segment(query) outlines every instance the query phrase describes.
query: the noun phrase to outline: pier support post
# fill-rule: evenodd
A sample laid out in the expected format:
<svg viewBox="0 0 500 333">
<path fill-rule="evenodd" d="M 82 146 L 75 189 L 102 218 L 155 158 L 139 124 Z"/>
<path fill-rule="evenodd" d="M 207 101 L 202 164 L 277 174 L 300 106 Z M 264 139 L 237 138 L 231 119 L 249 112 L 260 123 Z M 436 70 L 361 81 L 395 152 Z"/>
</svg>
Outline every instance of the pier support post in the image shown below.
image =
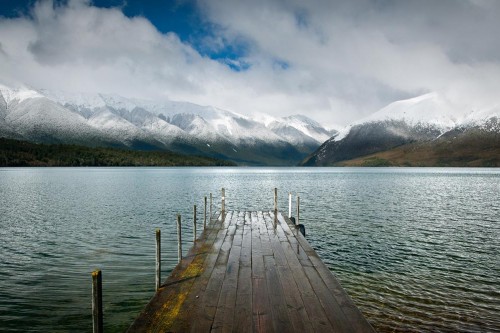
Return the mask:
<svg viewBox="0 0 500 333">
<path fill-rule="evenodd" d="M 197 209 L 196 205 L 194 205 L 193 210 L 193 243 L 195 243 L 197 238 Z"/>
<path fill-rule="evenodd" d="M 277 211 L 278 205 L 278 199 L 277 188 L 274 188 L 274 206 L 275 216 Z"/>
<path fill-rule="evenodd" d="M 182 258 L 182 244 L 181 225 L 181 216 L 179 213 L 177 216 L 177 230 L 178 248 L 178 262 L 181 262 Z"/>
<path fill-rule="evenodd" d="M 204 217 L 203 230 L 207 229 L 206 228 L 207 216 L 207 198 L 205 195 L 204 200 Z"/>
<path fill-rule="evenodd" d="M 297 196 L 297 212 L 296 221 L 296 225 L 299 225 L 300 223 L 299 215 L 300 209 L 300 198 L 301 197 Z"/>
<path fill-rule="evenodd" d="M 224 213 L 225 211 L 225 188 L 222 188 L 222 193 L 221 208 L 221 213 Z"/>
<path fill-rule="evenodd" d="M 291 218 L 292 216 L 292 194 L 293 193 L 289 192 L 289 204 L 288 217 Z"/>
<path fill-rule="evenodd" d="M 96 270 L 92 272 L 92 306 L 93 328 L 93 333 L 103 333 L 103 318 L 102 295 L 102 275 L 101 270 Z"/>
<path fill-rule="evenodd" d="M 212 193 L 210 193 L 210 198 L 209 213 L 209 223 L 211 223 L 212 219 L 212 210 L 213 202 Z"/>
<path fill-rule="evenodd" d="M 160 229 L 156 229 L 156 270 L 155 285 L 155 289 L 157 292 L 160 288 L 161 278 L 161 233 Z"/>
</svg>

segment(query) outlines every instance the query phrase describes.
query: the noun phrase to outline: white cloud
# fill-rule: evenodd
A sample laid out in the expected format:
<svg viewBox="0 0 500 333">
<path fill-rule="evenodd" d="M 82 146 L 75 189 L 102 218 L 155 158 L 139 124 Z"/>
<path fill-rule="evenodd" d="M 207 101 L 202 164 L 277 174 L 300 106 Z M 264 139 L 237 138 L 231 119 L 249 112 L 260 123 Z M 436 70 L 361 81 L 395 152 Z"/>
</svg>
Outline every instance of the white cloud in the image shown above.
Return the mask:
<svg viewBox="0 0 500 333">
<path fill-rule="evenodd" d="M 469 103 L 471 108 L 500 102 L 500 45 L 494 32 L 500 31 L 500 4 L 494 1 L 480 0 L 348 1 L 313 0 L 309 1 L 252 1 L 222 0 L 200 1 L 198 5 L 201 15 L 216 27 L 212 36 L 207 36 L 195 47 L 179 40 L 175 33 L 162 34 L 144 17 L 125 17 L 120 8 L 97 8 L 82 0 L 72 0 L 66 5 L 54 6 L 51 1 L 38 2 L 29 16 L 10 19 L 0 18 L 0 80 L 7 84 L 23 83 L 42 88 L 115 93 L 132 97 L 157 98 L 165 97 L 175 100 L 185 100 L 200 104 L 209 104 L 243 113 L 262 112 L 280 116 L 298 113 L 309 115 L 325 124 L 346 124 L 377 110 L 392 101 L 430 91 L 440 91 L 459 103 Z M 200 55 L 196 49 L 222 50 L 232 43 L 245 46 L 247 52 L 242 59 L 216 61 Z M 231 70 L 228 64 L 237 66 L 242 63 L 250 65 L 248 69 L 238 72 Z"/>
</svg>

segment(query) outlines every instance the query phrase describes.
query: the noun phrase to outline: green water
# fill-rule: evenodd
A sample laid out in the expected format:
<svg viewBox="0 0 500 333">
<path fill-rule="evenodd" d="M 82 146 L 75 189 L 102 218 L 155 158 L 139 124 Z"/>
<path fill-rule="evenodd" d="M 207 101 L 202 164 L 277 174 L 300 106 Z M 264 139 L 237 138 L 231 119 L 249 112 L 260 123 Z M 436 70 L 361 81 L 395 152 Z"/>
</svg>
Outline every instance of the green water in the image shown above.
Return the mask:
<svg viewBox="0 0 500 333">
<path fill-rule="evenodd" d="M 259 210 L 273 208 L 273 187 L 279 188 L 280 210 L 288 211 L 288 192 L 301 195 L 301 220 L 306 226 L 308 240 L 331 269 L 371 323 L 378 331 L 432 331 L 467 332 L 500 331 L 500 169 L 309 168 L 2 168 L 0 174 L 0 331 L 59 332 L 91 331 L 91 270 L 99 267 L 103 272 L 105 331 L 120 332 L 127 329 L 154 292 L 155 228 L 162 228 L 163 276 L 167 276 L 176 263 L 175 215 L 180 212 L 185 223 L 184 251 L 188 250 L 192 234 L 190 229 L 193 203 L 199 205 L 198 216 L 203 216 L 203 196 L 214 193 L 214 204 L 220 205 L 220 187 L 226 187 L 226 205 L 228 209 Z"/>
</svg>

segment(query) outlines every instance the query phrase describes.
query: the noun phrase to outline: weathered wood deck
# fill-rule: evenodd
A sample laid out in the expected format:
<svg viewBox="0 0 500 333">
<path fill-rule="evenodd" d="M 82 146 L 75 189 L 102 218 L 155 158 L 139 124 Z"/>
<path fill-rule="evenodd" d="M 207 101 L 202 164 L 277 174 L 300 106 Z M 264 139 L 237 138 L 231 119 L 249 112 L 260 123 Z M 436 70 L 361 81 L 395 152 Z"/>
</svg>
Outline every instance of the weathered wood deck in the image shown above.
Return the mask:
<svg viewBox="0 0 500 333">
<path fill-rule="evenodd" d="M 279 213 L 275 216 L 274 212 L 245 212 L 231 211 L 222 215 L 208 227 L 187 255 L 175 269 L 141 314 L 131 326 L 128 332 L 325 332 L 373 332 L 372 328 L 334 277 L 302 235 Z"/>
</svg>

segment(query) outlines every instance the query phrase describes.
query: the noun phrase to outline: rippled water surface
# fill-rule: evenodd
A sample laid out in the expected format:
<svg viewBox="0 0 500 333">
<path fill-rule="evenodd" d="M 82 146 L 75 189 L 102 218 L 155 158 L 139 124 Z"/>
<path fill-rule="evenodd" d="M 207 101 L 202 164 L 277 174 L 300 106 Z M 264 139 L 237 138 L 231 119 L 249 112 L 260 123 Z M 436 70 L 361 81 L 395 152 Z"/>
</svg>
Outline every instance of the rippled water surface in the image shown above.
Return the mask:
<svg viewBox="0 0 500 333">
<path fill-rule="evenodd" d="M 226 187 L 228 209 L 259 210 L 272 208 L 274 186 L 279 189 L 280 207 L 286 213 L 288 205 L 287 192 L 299 193 L 301 200 L 301 220 L 306 226 L 308 240 L 331 269 L 377 331 L 500 332 L 500 169 L 412 169 L 288 168 L 32 168 L 26 169 L 0 168 L 0 331 L 41 331 L 60 332 L 91 331 L 91 271 L 99 267 L 103 272 L 105 331 L 120 332 L 127 328 L 154 293 L 155 228 L 162 228 L 163 276 L 167 276 L 176 263 L 175 216 L 182 213 L 186 231 L 184 248 L 186 252 L 193 233 L 190 229 L 193 204 L 199 205 L 198 216 L 202 216 L 203 196 L 214 193 L 214 204 L 220 205 L 220 187 Z"/>
</svg>

